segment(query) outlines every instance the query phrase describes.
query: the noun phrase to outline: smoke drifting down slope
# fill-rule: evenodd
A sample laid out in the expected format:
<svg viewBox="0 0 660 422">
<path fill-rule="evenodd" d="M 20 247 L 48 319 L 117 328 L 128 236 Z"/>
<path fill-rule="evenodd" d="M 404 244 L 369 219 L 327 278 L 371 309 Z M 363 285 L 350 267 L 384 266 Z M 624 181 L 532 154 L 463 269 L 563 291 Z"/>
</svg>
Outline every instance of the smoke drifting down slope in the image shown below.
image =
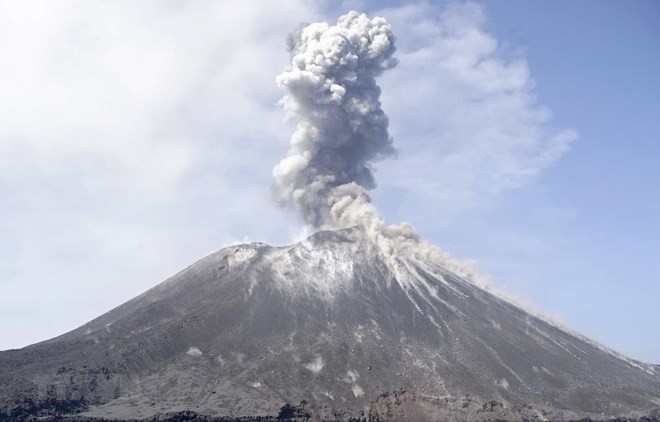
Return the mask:
<svg viewBox="0 0 660 422">
<path fill-rule="evenodd" d="M 409 224 L 385 226 L 367 191 L 376 187 L 373 171 L 373 164 L 396 154 L 388 129 L 388 119 L 381 107 L 379 87 L 375 78 L 396 66 L 397 62 L 393 55 L 396 50 L 395 37 L 390 26 L 384 18 L 378 17 L 371 19 L 363 14 L 352 11 L 339 18 L 336 25 L 313 23 L 302 27 L 288 37 L 288 45 L 292 63 L 277 79 L 278 84 L 288 91 L 282 102 L 287 112 L 298 120 L 296 129 L 291 138 L 289 154 L 274 167 L 276 200 L 281 204 L 294 206 L 310 229 L 341 229 L 356 226 L 363 226 L 374 243 L 380 247 L 385 256 L 391 256 L 394 251 L 401 253 L 405 250 L 445 264 L 449 269 L 474 280 L 477 276 L 471 264 L 456 262 L 438 248 L 423 241 Z"/>
</svg>

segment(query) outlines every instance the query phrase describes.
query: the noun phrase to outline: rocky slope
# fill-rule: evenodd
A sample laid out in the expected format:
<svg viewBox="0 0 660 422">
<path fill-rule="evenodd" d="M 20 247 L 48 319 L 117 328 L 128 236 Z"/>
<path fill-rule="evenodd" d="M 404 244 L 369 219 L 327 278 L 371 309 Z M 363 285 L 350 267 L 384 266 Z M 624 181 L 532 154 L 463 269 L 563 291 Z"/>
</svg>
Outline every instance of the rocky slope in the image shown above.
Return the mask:
<svg viewBox="0 0 660 422">
<path fill-rule="evenodd" d="M 120 419 L 152 417 L 158 413 L 191 411 L 215 417 L 274 416 L 304 401 L 318 418 L 339 419 L 355 418 L 428 420 L 453 419 L 457 420 L 608 419 L 628 415 L 639 417 L 660 407 L 660 369 L 625 358 L 581 336 L 540 319 L 447 270 L 443 266 L 417 254 L 384 252 L 359 228 L 319 232 L 293 246 L 273 247 L 258 243 L 230 247 L 210 255 L 134 299 L 65 335 L 23 349 L 0 352 L 0 417 L 18 420 L 32 415 L 63 414 Z"/>
</svg>

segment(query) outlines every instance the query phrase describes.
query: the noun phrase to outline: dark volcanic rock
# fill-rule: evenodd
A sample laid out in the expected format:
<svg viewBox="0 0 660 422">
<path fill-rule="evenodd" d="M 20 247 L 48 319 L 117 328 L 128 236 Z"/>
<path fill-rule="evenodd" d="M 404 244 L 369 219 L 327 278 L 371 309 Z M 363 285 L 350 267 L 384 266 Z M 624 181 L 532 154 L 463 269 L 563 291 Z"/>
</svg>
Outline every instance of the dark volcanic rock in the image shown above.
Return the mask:
<svg viewBox="0 0 660 422">
<path fill-rule="evenodd" d="M 297 419 L 378 420 L 575 420 L 586 418 L 605 420 L 623 416 L 640 418 L 660 406 L 660 377 L 658 367 L 628 359 L 583 337 L 530 314 L 456 274 L 424 255 L 409 251 L 393 253 L 371 241 L 361 229 L 318 233 L 290 247 L 272 247 L 257 243 L 226 248 L 203 259 L 150 290 L 68 334 L 22 349 L 0 352 L 0 420 L 79 413 L 78 417 L 137 419 L 160 417 L 262 417 L 266 419 L 292 415 Z"/>
</svg>

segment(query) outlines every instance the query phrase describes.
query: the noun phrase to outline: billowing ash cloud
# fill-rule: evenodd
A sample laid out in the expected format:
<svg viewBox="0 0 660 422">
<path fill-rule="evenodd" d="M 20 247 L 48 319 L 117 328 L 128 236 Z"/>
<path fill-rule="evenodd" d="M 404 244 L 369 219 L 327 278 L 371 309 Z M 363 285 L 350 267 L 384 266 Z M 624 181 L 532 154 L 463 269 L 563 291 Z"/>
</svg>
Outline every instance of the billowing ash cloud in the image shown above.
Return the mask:
<svg viewBox="0 0 660 422">
<path fill-rule="evenodd" d="M 331 229 L 362 226 L 386 259 L 391 260 L 392 267 L 398 267 L 397 258 L 404 252 L 413 256 L 423 256 L 457 273 L 474 279 L 473 266 L 456 262 L 438 248 L 423 241 L 408 223 L 392 226 L 385 226 L 371 202 L 368 190 L 375 187 L 372 165 L 377 161 L 393 156 L 395 152 L 388 130 L 388 119 L 381 107 L 380 91 L 375 78 L 396 65 L 395 52 L 395 39 L 390 26 L 384 18 L 369 19 L 365 14 L 350 12 L 338 19 L 337 24 L 315 23 L 300 27 L 288 40 L 292 63 L 277 79 L 279 85 L 288 91 L 283 103 L 286 110 L 299 120 L 291 139 L 289 153 L 274 169 L 276 199 L 279 203 L 295 207 L 309 227 Z"/>
<path fill-rule="evenodd" d="M 288 38 L 292 64 L 277 79 L 279 85 L 287 90 L 288 94 L 283 101 L 286 109 L 299 119 L 288 156 L 275 167 L 273 172 L 276 179 L 276 195 L 278 202 L 291 204 L 299 211 L 306 223 L 313 227 L 345 227 L 377 219 L 376 212 L 371 205 L 367 190 L 375 187 L 371 164 L 395 154 L 388 131 L 388 120 L 380 105 L 380 90 L 374 79 L 384 71 L 396 66 L 394 36 L 388 23 L 382 18 L 369 19 L 366 15 L 351 11 L 338 19 L 337 24 L 315 23 L 302 27 Z"/>
</svg>

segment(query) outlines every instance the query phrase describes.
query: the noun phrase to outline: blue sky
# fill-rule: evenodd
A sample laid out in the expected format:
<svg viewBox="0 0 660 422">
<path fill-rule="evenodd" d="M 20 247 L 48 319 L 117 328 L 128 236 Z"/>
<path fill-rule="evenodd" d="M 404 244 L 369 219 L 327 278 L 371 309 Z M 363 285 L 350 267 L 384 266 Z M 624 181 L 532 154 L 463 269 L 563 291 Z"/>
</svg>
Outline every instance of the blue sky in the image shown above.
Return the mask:
<svg viewBox="0 0 660 422">
<path fill-rule="evenodd" d="M 660 88 L 656 81 L 660 70 L 660 4 L 652 1 L 618 2 L 540 2 L 507 1 L 485 3 L 493 32 L 511 45 L 523 46 L 537 84 L 538 98 L 553 110 L 556 121 L 576 127 L 581 136 L 571 150 L 532 187 L 513 194 L 491 224 L 516 225 L 515 231 L 534 233 L 540 238 L 561 239 L 549 256 L 538 256 L 530 261 L 537 264 L 537 270 L 524 270 L 517 278 L 517 289 L 540 307 L 563 317 L 570 325 L 636 357 L 656 362 L 660 361 L 660 337 L 656 328 L 660 322 L 660 217 L 660 170 L 657 164 L 660 157 Z M 535 218 L 532 211 L 546 206 L 557 207 L 568 211 L 568 218 L 549 227 Z M 534 271 L 547 274 L 533 276 Z M 485 267 L 489 259 L 481 259 Z"/>
<path fill-rule="evenodd" d="M 543 175 L 536 184 L 507 196 L 496 211 L 484 221 L 488 227 L 503 227 L 514 233 L 534 237 L 547 250 L 533 252 L 533 248 L 522 247 L 517 253 L 523 265 L 499 271 L 499 260 L 513 261 L 515 256 L 497 256 L 494 249 L 470 252 L 485 255 L 477 258 L 499 283 L 516 283 L 510 287 L 546 311 L 560 316 L 571 326 L 635 357 L 656 362 L 660 361 L 660 337 L 657 330 L 660 319 L 660 186 L 660 87 L 656 82 L 660 69 L 660 4 L 652 1 L 620 2 L 543 2 L 506 1 L 485 3 L 490 27 L 500 40 L 518 48 L 522 46 L 537 84 L 536 91 L 540 100 L 552 110 L 556 123 L 570 125 L 579 131 L 580 137 L 568 153 Z M 543 217 L 546 209 L 561 210 L 559 216 Z M 463 254 L 469 253 L 470 245 L 458 246 Z"/>
<path fill-rule="evenodd" d="M 502 197 L 495 211 L 478 218 L 483 227 L 502 228 L 512 238 L 531 238 L 532 245 L 519 244 L 502 257 L 496 244 L 480 247 L 477 239 L 447 247 L 475 257 L 496 281 L 528 298 L 540 308 L 564 319 L 568 324 L 636 357 L 657 362 L 660 358 L 660 336 L 655 333 L 660 317 L 659 294 L 660 266 L 660 173 L 656 164 L 660 155 L 660 118 L 660 90 L 654 80 L 660 69 L 660 54 L 657 47 L 660 31 L 660 6 L 654 2 L 552 2 L 531 4 L 523 2 L 486 2 L 490 28 L 502 42 L 514 48 L 523 48 L 535 79 L 538 98 L 553 111 L 555 122 L 575 127 L 581 136 L 571 149 L 532 185 Z M 458 239 L 461 233 L 452 233 Z"/>
<path fill-rule="evenodd" d="M 0 70 L 0 88 L 7 100 L 0 107 L 0 232 L 0 349 L 18 347 L 68 331 L 143 291 L 202 256 L 222 246 L 249 239 L 281 244 L 299 236 L 302 228 L 293 215 L 272 205 L 269 195 L 272 168 L 284 155 L 292 128 L 276 103 L 282 94 L 273 80 L 288 62 L 283 39 L 298 22 L 333 19 L 351 7 L 387 17 L 398 37 L 400 65 L 382 78 L 383 100 L 400 158 L 378 165 L 375 201 L 387 222 L 411 221 L 419 232 L 459 258 L 476 260 L 495 285 L 574 328 L 636 358 L 660 363 L 660 305 L 660 224 L 659 129 L 660 91 L 655 76 L 660 74 L 660 7 L 655 1 L 592 1 L 377 2 L 317 3 L 289 0 L 277 4 L 233 2 L 179 5 L 157 2 L 78 3 L 2 2 L 0 51 L 11 65 Z"/>
</svg>

